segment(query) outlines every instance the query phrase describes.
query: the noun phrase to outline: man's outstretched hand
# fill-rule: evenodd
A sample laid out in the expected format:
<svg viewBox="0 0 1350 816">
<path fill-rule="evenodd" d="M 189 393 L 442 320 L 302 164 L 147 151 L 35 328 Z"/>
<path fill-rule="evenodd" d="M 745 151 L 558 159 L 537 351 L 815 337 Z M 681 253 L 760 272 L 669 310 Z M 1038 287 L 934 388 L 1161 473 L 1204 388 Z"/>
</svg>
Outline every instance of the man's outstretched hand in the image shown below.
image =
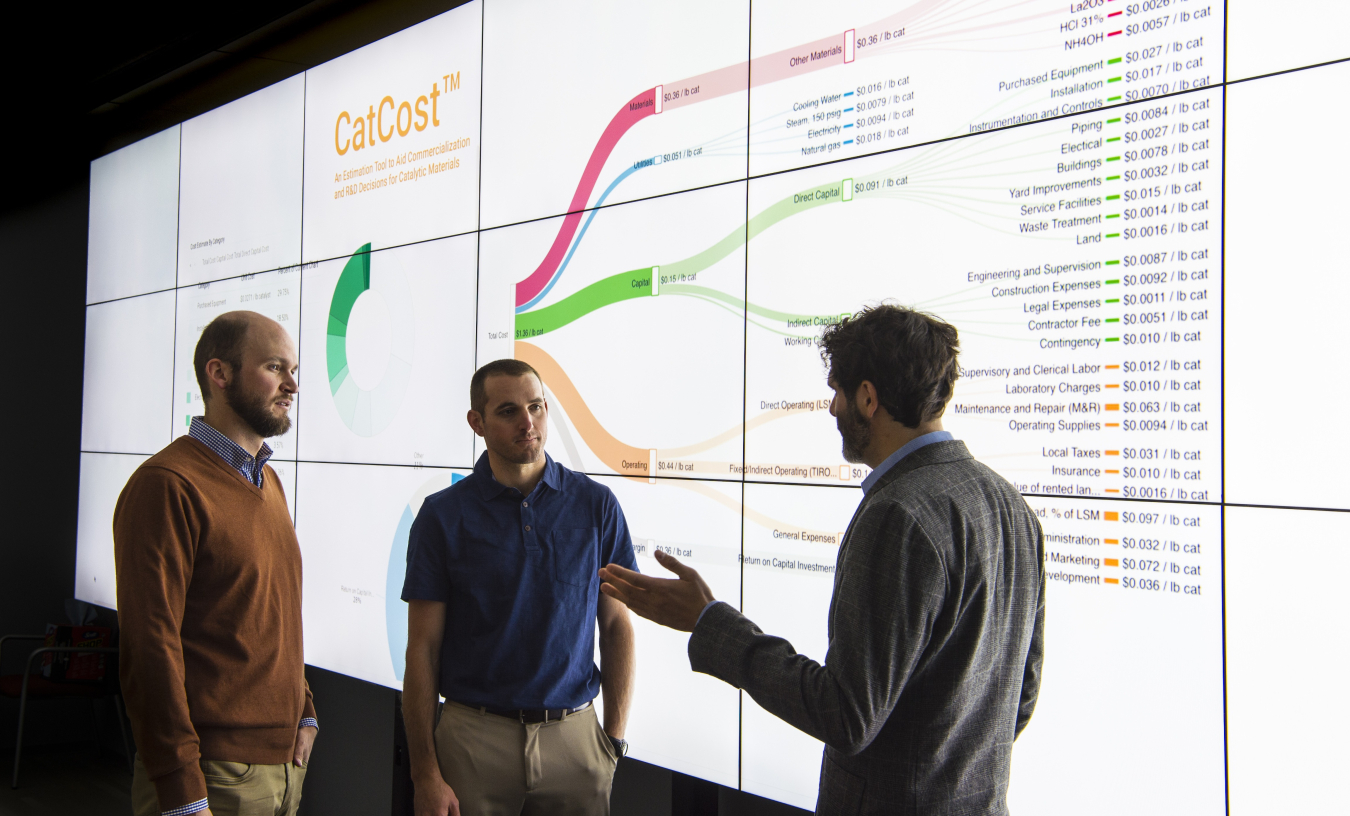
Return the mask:
<svg viewBox="0 0 1350 816">
<path fill-rule="evenodd" d="M 678 577 L 673 579 L 657 578 L 641 574 L 615 564 L 610 564 L 600 570 L 601 591 L 623 603 L 640 616 L 664 626 L 686 632 L 692 632 L 703 610 L 714 598 L 708 585 L 695 570 L 684 565 L 673 556 L 659 550 L 654 554 L 658 562 Z"/>
</svg>

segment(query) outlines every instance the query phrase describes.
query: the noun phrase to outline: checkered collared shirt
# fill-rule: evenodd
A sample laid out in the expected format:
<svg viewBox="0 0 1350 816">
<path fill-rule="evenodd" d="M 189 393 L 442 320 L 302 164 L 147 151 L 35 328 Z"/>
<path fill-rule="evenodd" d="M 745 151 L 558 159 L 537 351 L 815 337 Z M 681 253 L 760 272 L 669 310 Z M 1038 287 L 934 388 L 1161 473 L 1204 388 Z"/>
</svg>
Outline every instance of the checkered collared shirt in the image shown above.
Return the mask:
<svg viewBox="0 0 1350 816">
<path fill-rule="evenodd" d="M 260 489 L 263 485 L 263 469 L 273 454 L 273 450 L 264 442 L 256 457 L 248 454 L 246 450 L 205 422 L 204 417 L 198 416 L 192 418 L 189 428 L 189 436 L 205 445 L 220 456 L 251 483 Z M 209 808 L 207 798 L 162 812 L 160 816 L 189 816 Z M 300 719 L 299 728 L 310 727 L 318 729 L 317 719 L 310 717 Z"/>
<path fill-rule="evenodd" d="M 204 444 L 219 455 L 233 468 L 238 471 L 255 486 L 261 488 L 263 484 L 263 469 L 273 454 L 273 450 L 264 442 L 255 458 L 239 445 L 205 422 L 204 417 L 196 416 L 191 419 L 188 435 L 194 439 Z"/>
</svg>

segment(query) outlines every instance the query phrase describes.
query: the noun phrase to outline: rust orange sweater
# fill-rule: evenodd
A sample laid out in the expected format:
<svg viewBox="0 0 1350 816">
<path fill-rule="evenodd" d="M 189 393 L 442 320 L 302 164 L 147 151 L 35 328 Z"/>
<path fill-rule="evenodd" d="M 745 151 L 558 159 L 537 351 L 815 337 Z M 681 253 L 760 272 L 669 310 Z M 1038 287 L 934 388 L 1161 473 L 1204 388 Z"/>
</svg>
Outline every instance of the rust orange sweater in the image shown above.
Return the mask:
<svg viewBox="0 0 1350 816">
<path fill-rule="evenodd" d="M 301 611 L 301 555 L 283 489 L 273 469 L 265 467 L 264 487 L 258 489 L 205 445 L 184 435 L 142 465 L 130 478 L 117 503 L 113 524 L 121 642 L 121 681 L 140 756 L 157 790 L 162 811 L 207 797 L 200 758 L 257 764 L 281 764 L 291 761 L 300 719 L 316 716 L 304 674 Z"/>
</svg>

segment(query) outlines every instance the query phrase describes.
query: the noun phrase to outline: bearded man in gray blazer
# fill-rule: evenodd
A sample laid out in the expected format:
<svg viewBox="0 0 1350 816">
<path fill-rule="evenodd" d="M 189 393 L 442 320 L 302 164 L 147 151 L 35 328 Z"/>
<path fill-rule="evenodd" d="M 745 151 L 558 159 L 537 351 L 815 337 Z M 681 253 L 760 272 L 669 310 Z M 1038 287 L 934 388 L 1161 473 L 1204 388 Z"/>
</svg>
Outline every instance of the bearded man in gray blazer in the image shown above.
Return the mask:
<svg viewBox="0 0 1350 816">
<path fill-rule="evenodd" d="M 929 314 L 882 304 L 825 329 L 821 342 L 845 458 L 874 468 L 862 485 L 864 495 L 840 546 L 829 614 L 829 648 L 823 665 L 795 652 L 788 640 L 766 634 L 729 604 L 716 601 L 697 572 L 658 550 L 656 558 L 678 578 L 653 578 L 611 564 L 601 570 L 602 590 L 656 623 L 692 633 L 688 647 L 691 667 L 745 690 L 762 707 L 825 744 L 817 814 L 915 814 L 952 816 L 1005 815 L 1013 742 L 1029 722 L 1037 699 L 1043 656 L 1044 598 L 1044 541 L 1038 520 L 1017 491 L 942 429 L 941 419 L 959 373 L 957 329 Z"/>
</svg>

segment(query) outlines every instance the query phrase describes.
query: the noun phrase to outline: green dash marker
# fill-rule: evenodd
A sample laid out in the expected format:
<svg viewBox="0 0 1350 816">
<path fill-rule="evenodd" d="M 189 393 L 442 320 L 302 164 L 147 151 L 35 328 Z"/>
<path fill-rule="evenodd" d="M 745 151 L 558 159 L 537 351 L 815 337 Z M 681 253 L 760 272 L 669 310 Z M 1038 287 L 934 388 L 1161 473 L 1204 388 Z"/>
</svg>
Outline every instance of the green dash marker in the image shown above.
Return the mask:
<svg viewBox="0 0 1350 816">
<path fill-rule="evenodd" d="M 1111 200 L 1118 200 L 1121 196 L 1118 194 L 1114 194 L 1106 196 L 1106 200 L 1110 201 Z"/>
<path fill-rule="evenodd" d="M 1113 58 L 1109 59 L 1107 64 L 1110 65 L 1118 64 L 1122 62 L 1122 58 Z"/>
<path fill-rule="evenodd" d="M 1105 337 L 1105 342 L 1119 342 L 1119 338 L 1117 337 L 1107 337 L 1106 339 Z"/>
<path fill-rule="evenodd" d="M 1107 101 L 1110 102 L 1118 101 L 1122 98 L 1119 96 L 1114 96 L 1112 97 L 1108 97 Z"/>
<path fill-rule="evenodd" d="M 191 415 L 189 414 L 185 416 L 185 426 L 190 427 L 191 423 Z"/>
<path fill-rule="evenodd" d="M 1111 137 L 1106 140 L 1107 143 L 1116 142 L 1120 141 L 1122 137 Z"/>
<path fill-rule="evenodd" d="M 1104 322 L 1111 323 L 1119 323 L 1121 319 L 1117 318 L 1107 318 Z"/>
<path fill-rule="evenodd" d="M 1121 157 L 1119 156 L 1110 156 L 1106 158 L 1107 162 L 1119 161 Z"/>
<path fill-rule="evenodd" d="M 1109 239 L 1112 238 L 1118 238 L 1120 234 L 1118 233 L 1109 233 L 1104 236 Z"/>
<path fill-rule="evenodd" d="M 1121 214 L 1107 214 L 1105 218 L 1110 219 L 1119 218 Z"/>
<path fill-rule="evenodd" d="M 1105 121 L 1108 124 L 1118 123 L 1122 120 L 1118 117 L 1114 117 L 1116 118 L 1111 118 Z"/>
<path fill-rule="evenodd" d="M 1121 299 L 1115 298 L 1117 299 L 1106 299 L 1104 302 L 1108 304 L 1119 303 Z"/>
<path fill-rule="evenodd" d="M 1121 77 L 1117 76 L 1119 77 L 1108 78 L 1107 82 L 1109 83 L 1113 83 L 1121 81 Z"/>
<path fill-rule="evenodd" d="M 1108 176 L 1106 177 L 1106 181 L 1120 180 L 1120 175 L 1115 175 L 1113 176 Z"/>
</svg>

